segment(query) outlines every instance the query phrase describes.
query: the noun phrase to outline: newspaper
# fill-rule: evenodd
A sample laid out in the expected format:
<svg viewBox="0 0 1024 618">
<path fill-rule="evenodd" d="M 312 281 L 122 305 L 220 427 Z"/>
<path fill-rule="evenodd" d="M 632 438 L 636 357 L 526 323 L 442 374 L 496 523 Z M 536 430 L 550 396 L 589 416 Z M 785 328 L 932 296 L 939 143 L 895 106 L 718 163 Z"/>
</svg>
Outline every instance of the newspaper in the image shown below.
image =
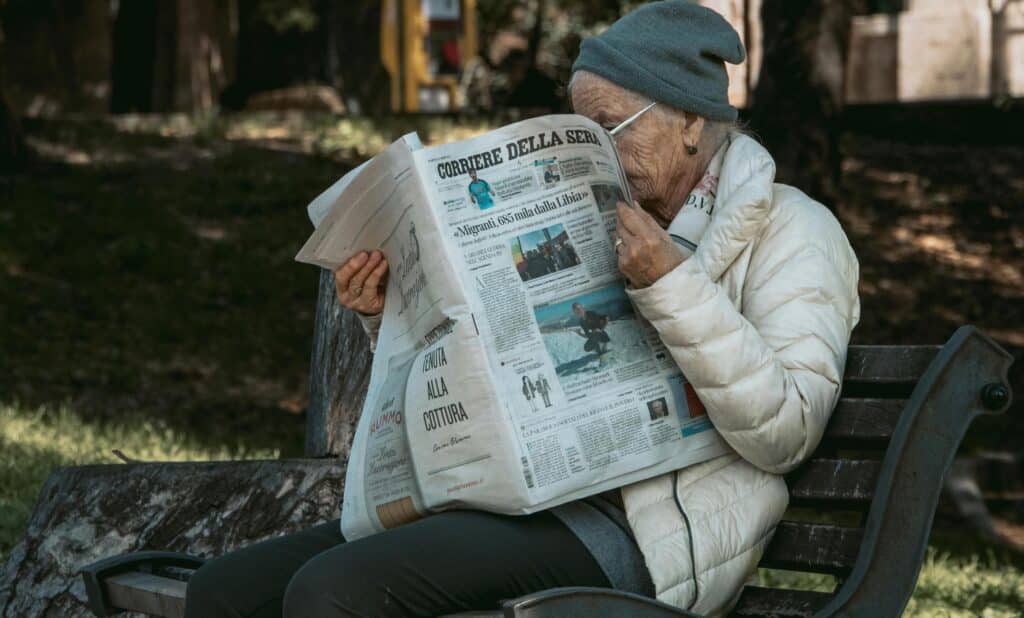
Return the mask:
<svg viewBox="0 0 1024 618">
<path fill-rule="evenodd" d="M 349 460 L 342 512 L 342 529 L 347 539 L 357 539 L 448 508 L 470 508 L 508 514 L 527 514 L 713 458 L 728 450 L 652 326 L 634 309 L 625 291 L 613 246 L 617 202 L 628 200 L 630 192 L 609 133 L 581 115 L 552 115 L 519 122 L 469 140 L 425 149 L 414 134 L 407 135 L 323 193 L 307 208 L 316 228 L 296 259 L 333 270 L 361 250 L 380 248 L 390 264 L 385 303 L 367 396 Z"/>
</svg>

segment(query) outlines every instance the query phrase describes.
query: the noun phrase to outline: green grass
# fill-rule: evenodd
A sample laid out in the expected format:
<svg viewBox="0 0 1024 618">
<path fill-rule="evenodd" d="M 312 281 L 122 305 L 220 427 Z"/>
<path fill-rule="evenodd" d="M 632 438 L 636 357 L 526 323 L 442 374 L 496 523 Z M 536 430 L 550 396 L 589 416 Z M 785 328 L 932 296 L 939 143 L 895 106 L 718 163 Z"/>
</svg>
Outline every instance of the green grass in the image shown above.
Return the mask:
<svg viewBox="0 0 1024 618">
<path fill-rule="evenodd" d="M 982 550 L 983 558 L 975 548 L 954 548 L 952 552 L 948 547 L 948 540 L 943 539 L 944 549 L 930 546 L 913 595 L 903 616 L 915 618 L 955 617 L 1014 618 L 1021 616 L 1024 608 L 1024 570 L 1019 559 Z M 832 576 L 800 573 L 769 569 L 759 569 L 759 586 L 788 588 L 829 592 L 834 590 L 835 580 Z"/>
<path fill-rule="evenodd" d="M 171 428 L 158 420 L 138 419 L 119 421 L 88 421 L 66 407 L 31 409 L 4 403 L 0 408 L 0 563 L 23 532 L 41 486 L 48 475 L 60 466 L 122 462 L 111 451 L 116 448 L 130 458 L 151 461 L 186 461 L 278 458 L 281 452 L 273 449 L 252 449 L 240 438 L 236 444 L 212 447 L 190 435 Z"/>
<path fill-rule="evenodd" d="M 1024 569 L 989 552 L 983 557 L 976 555 L 960 556 L 930 548 L 912 599 L 905 615 L 925 617 L 965 617 L 982 616 L 986 618 L 1008 618 L 1021 616 L 1024 609 Z"/>
<path fill-rule="evenodd" d="M 348 168 L 325 159 L 222 143 L 209 149 L 187 140 L 121 132 L 85 123 L 46 125 L 30 132 L 30 139 L 55 153 L 18 178 L 0 180 L 4 207 L 0 217 L 0 322 L 4 326 L 0 373 L 0 402 L 54 407 L 66 401 L 87 419 L 157 418 L 211 446 L 239 438 L 258 448 L 275 448 L 290 456 L 300 454 L 318 272 L 292 259 L 311 229 L 304 204 Z M 62 147 L 71 164 L 56 162 Z"/>
</svg>

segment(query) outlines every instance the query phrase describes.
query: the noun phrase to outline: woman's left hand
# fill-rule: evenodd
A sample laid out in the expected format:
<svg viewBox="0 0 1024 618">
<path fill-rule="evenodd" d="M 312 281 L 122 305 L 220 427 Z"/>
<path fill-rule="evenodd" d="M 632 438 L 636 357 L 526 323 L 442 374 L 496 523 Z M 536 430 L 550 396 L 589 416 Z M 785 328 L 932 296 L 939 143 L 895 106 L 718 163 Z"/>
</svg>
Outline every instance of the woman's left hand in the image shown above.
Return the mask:
<svg viewBox="0 0 1024 618">
<path fill-rule="evenodd" d="M 622 242 L 618 244 L 616 251 L 618 255 L 618 267 L 634 288 L 641 288 L 649 286 L 683 262 L 685 258 L 666 231 L 645 211 L 639 205 L 631 206 L 623 202 L 618 202 L 617 207 L 618 216 L 617 235 Z"/>
</svg>

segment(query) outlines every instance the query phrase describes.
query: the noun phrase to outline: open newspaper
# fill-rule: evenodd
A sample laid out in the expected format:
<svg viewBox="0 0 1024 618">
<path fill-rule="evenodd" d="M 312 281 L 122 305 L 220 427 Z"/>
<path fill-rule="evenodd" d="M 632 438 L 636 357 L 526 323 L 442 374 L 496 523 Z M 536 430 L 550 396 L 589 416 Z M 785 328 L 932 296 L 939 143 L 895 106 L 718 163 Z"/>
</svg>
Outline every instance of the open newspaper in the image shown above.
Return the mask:
<svg viewBox="0 0 1024 618">
<path fill-rule="evenodd" d="M 384 312 L 372 365 L 370 386 L 349 458 L 341 524 L 347 539 L 359 538 L 447 508 L 461 507 L 524 515 L 716 457 L 727 451 L 696 396 L 650 324 L 636 311 L 625 293 L 613 246 L 617 202 L 628 200 L 628 188 L 611 137 L 602 127 L 579 115 L 554 115 L 522 121 L 469 140 L 425 149 L 412 133 L 340 180 L 308 206 L 316 229 L 295 259 L 333 270 L 359 251 L 380 248 L 390 263 Z"/>
</svg>

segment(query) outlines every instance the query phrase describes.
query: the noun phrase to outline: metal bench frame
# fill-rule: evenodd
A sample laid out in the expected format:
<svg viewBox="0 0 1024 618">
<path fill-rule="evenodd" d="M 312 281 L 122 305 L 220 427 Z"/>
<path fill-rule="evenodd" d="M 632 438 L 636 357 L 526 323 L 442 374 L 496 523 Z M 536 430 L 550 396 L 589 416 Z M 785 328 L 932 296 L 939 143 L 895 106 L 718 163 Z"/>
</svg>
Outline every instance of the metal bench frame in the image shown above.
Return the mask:
<svg viewBox="0 0 1024 618">
<path fill-rule="evenodd" d="M 945 475 L 970 424 L 979 415 L 1005 412 L 1012 400 L 1006 376 L 1013 358 L 979 330 L 965 325 L 938 352 L 935 346 L 873 346 L 850 354 L 843 398 L 832 417 L 823 443 L 807 463 L 787 477 L 794 504 L 867 512 L 861 527 L 847 527 L 824 523 L 781 522 L 760 566 L 834 574 L 840 582 L 834 593 L 745 587 L 734 616 L 900 616 L 911 595 L 923 560 Z M 182 616 L 188 574 L 202 563 L 200 558 L 168 552 L 141 552 L 95 562 L 82 570 L 92 612 L 101 617 L 129 609 L 157 616 Z M 539 592 L 502 603 L 502 608 L 459 615 L 525 618 L 613 616 L 695 616 L 652 599 L 606 589 L 562 588 Z M 844 450 L 862 448 L 865 443 L 882 447 L 882 459 L 844 456 Z"/>
</svg>

